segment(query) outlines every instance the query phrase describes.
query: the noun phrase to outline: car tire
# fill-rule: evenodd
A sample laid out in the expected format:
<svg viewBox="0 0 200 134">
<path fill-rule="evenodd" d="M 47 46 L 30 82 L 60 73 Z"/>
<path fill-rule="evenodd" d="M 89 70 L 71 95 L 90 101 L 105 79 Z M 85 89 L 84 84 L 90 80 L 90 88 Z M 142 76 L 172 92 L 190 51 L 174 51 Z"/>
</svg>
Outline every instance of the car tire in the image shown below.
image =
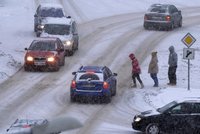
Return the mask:
<svg viewBox="0 0 200 134">
<path fill-rule="evenodd" d="M 182 18 L 179 22 L 178 26 L 181 27 L 182 27 Z"/>
<path fill-rule="evenodd" d="M 75 102 L 76 100 L 76 98 L 71 96 L 70 95 L 70 100 L 71 102 Z"/>
<path fill-rule="evenodd" d="M 151 124 L 148 124 L 145 131 L 146 131 L 146 134 L 159 134 L 160 132 L 158 124 L 154 123 L 149 123 Z"/>
<path fill-rule="evenodd" d="M 111 102 L 111 95 L 107 95 L 104 97 L 104 101 L 103 102 L 107 104 Z"/>
<path fill-rule="evenodd" d="M 54 69 L 54 71 L 59 71 L 60 67 L 59 62 L 57 59 Z"/>
<path fill-rule="evenodd" d="M 115 85 L 114 90 L 112 94 L 112 96 L 115 96 L 117 91 L 117 82 L 115 82 Z"/>
<path fill-rule="evenodd" d="M 65 56 L 62 61 L 61 67 L 62 66 L 66 65 L 65 64 Z"/>
</svg>

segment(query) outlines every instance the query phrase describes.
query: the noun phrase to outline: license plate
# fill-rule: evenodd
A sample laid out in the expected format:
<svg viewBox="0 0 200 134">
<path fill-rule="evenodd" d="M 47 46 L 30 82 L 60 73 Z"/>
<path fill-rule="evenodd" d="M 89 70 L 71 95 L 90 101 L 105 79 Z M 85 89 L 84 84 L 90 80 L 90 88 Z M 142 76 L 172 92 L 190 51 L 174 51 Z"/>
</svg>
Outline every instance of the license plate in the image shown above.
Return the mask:
<svg viewBox="0 0 200 134">
<path fill-rule="evenodd" d="M 41 66 L 45 65 L 47 64 L 43 61 L 36 61 L 35 60 L 34 65 Z"/>
<path fill-rule="evenodd" d="M 89 84 L 85 85 L 82 86 L 89 88 L 94 87 L 95 87 L 95 85 Z"/>
</svg>

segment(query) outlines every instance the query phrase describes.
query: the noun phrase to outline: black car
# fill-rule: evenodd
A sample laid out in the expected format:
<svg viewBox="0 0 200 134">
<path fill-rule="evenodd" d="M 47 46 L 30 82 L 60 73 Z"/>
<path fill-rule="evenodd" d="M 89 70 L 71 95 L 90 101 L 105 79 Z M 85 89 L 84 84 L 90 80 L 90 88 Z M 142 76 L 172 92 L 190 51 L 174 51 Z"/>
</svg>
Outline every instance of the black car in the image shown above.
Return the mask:
<svg viewBox="0 0 200 134">
<path fill-rule="evenodd" d="M 34 31 L 36 32 L 41 29 L 41 25 L 39 24 L 41 24 L 43 19 L 45 19 L 49 17 L 60 18 L 65 17 L 65 13 L 63 8 L 62 5 L 58 4 L 42 3 L 44 4 L 40 4 L 37 8 L 36 12 L 34 16 Z"/>
<path fill-rule="evenodd" d="M 160 108 L 153 112 L 152 110 L 143 112 L 135 116 L 132 123 L 132 127 L 134 130 L 138 130 L 146 133 L 147 134 L 159 134 L 163 132 L 171 134 L 199 134 L 200 132 L 200 100 L 184 100 L 186 101 L 177 102 L 179 101 L 174 101 Z"/>
<path fill-rule="evenodd" d="M 115 76 L 117 76 L 117 74 L 112 72 L 107 66 L 81 66 L 77 72 L 73 72 L 72 74 L 75 75 L 71 83 L 70 92 L 70 97 L 72 102 L 76 101 L 77 100 L 88 100 L 89 102 L 93 102 L 97 100 L 99 102 L 103 102 L 108 103 L 111 101 L 111 97 L 115 95 L 116 94 L 117 86 L 117 80 Z"/>
<path fill-rule="evenodd" d="M 145 29 L 149 29 L 151 27 L 161 29 L 171 30 L 175 28 L 176 27 L 182 27 L 182 16 L 181 11 L 176 8 L 176 6 L 169 4 L 153 4 L 153 6 L 152 4 L 146 13 L 145 12 L 144 19 L 144 23 L 143 25 Z"/>
</svg>

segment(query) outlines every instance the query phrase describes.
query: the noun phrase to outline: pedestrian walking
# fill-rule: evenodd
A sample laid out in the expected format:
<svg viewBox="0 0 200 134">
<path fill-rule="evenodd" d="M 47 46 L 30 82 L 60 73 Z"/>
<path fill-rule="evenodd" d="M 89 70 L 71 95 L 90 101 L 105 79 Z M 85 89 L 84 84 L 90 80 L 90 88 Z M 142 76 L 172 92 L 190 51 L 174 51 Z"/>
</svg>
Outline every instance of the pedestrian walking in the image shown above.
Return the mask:
<svg viewBox="0 0 200 134">
<path fill-rule="evenodd" d="M 145 88 L 144 87 L 143 83 L 140 77 L 141 70 L 139 64 L 139 63 L 134 54 L 132 52 L 129 56 L 130 60 L 131 58 L 132 64 L 132 75 L 133 85 L 134 83 L 133 87 L 137 87 L 136 80 L 136 78 L 139 82 L 141 86 L 141 88 Z"/>
<path fill-rule="evenodd" d="M 177 83 L 176 72 L 178 59 L 177 52 L 176 54 L 174 46 L 170 46 L 169 49 L 169 53 L 170 51 L 169 56 L 168 63 L 169 67 L 168 70 L 168 75 L 169 81 L 168 85 L 176 85 Z"/>
<path fill-rule="evenodd" d="M 152 52 L 151 55 L 151 60 L 149 64 L 148 73 L 150 73 L 150 77 L 153 79 L 154 83 L 153 87 L 158 87 L 158 83 L 159 85 L 158 81 L 157 74 L 159 70 L 158 67 L 158 63 L 157 52 Z"/>
</svg>

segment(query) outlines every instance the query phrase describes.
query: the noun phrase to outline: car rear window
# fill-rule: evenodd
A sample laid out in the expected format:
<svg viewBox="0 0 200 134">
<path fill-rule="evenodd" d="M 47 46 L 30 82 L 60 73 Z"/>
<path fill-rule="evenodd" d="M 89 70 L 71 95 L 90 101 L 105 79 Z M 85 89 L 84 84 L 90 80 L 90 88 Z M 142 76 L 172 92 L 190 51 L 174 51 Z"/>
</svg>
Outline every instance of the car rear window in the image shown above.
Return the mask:
<svg viewBox="0 0 200 134">
<path fill-rule="evenodd" d="M 157 7 L 152 7 L 148 10 L 151 12 L 162 13 L 166 13 L 167 11 L 167 7 L 165 6 L 155 6 Z"/>
<path fill-rule="evenodd" d="M 91 80 L 92 81 L 103 81 L 103 74 L 101 73 L 78 73 L 76 77 L 76 80 L 79 81 Z"/>
</svg>

